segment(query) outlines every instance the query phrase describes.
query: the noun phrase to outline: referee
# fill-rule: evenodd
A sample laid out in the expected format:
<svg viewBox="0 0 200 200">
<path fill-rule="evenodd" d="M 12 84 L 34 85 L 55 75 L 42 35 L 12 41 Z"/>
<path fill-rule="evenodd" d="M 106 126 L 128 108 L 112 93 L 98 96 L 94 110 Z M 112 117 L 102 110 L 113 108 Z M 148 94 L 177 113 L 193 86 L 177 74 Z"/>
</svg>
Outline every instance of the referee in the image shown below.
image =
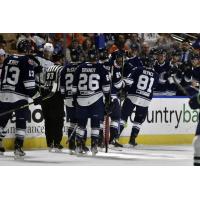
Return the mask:
<svg viewBox="0 0 200 200">
<path fill-rule="evenodd" d="M 46 43 L 46 46 L 44 46 L 44 53 L 43 58 L 52 62 L 50 65 L 48 62 L 48 66 L 43 72 L 44 82 L 43 80 L 44 86 L 40 90 L 43 97 L 47 96 L 51 93 L 53 85 L 57 83 L 57 86 L 56 91 L 52 97 L 43 101 L 41 105 L 44 119 L 45 129 L 45 133 L 48 150 L 51 152 L 53 149 L 57 152 L 62 151 L 60 150 L 64 147 L 60 144 L 62 139 L 63 134 L 64 114 L 64 100 L 59 90 L 60 74 L 60 70 L 64 67 L 60 65 L 64 64 L 63 63 L 63 54 L 59 52 L 57 54 L 53 54 L 52 48 L 48 48 L 50 47 L 50 43 Z"/>
</svg>

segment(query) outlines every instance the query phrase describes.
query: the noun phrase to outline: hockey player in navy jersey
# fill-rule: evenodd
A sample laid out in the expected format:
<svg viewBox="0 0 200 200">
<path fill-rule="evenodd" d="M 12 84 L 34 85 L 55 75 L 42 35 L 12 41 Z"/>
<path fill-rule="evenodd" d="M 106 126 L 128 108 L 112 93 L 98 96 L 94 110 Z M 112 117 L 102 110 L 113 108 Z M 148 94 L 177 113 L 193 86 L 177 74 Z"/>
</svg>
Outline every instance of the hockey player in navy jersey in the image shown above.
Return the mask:
<svg viewBox="0 0 200 200">
<path fill-rule="evenodd" d="M 76 112 L 76 107 L 74 107 L 73 102 L 72 88 L 72 84 L 74 79 L 74 75 L 76 68 L 80 65 L 79 58 L 79 53 L 74 49 L 72 49 L 71 52 L 71 56 L 72 62 L 66 65 L 62 71 L 61 76 L 61 92 L 65 99 L 66 113 L 66 118 L 67 122 L 69 122 L 68 132 L 69 148 L 71 154 L 73 154 L 75 151 L 76 146 L 75 143 L 75 129 L 77 125 Z M 72 136 L 70 135 L 73 134 Z M 70 141 L 69 139 L 70 137 Z"/>
<path fill-rule="evenodd" d="M 117 147 L 117 146 L 122 147 L 118 140 L 119 136 L 119 126 L 120 118 L 121 114 L 120 101 L 119 97 L 120 89 L 122 89 L 123 84 L 122 75 L 122 69 L 125 57 L 125 54 L 121 51 L 118 50 L 113 53 L 109 59 L 109 57 L 106 50 L 104 49 L 105 50 L 100 50 L 100 52 L 99 61 L 108 72 L 110 75 L 112 84 L 110 85 L 112 86 L 111 91 L 111 97 L 112 107 L 110 115 L 111 120 L 110 131 L 110 139 L 109 143 L 111 144 L 111 143 Z M 103 148 L 103 127 L 100 129 L 99 146 Z M 103 119 L 101 125 L 103 126 Z"/>
<path fill-rule="evenodd" d="M 133 68 L 141 67 L 143 66 L 141 58 L 138 55 L 139 48 L 136 44 L 132 44 L 131 46 L 131 50 L 132 54 L 130 58 L 127 60 L 126 61 L 124 65 L 123 76 L 123 77 L 127 77 L 130 73 Z"/>
<path fill-rule="evenodd" d="M 2 73 L 1 87 L 0 94 L 0 113 L 13 109 L 20 107 L 20 106 L 28 104 L 28 98 L 33 97 L 35 104 L 41 103 L 41 99 L 40 94 L 36 92 L 35 85 L 35 73 L 34 71 L 37 64 L 26 54 L 29 54 L 31 47 L 31 43 L 27 40 L 21 40 L 17 45 L 18 54 L 15 54 L 7 57 L 3 64 Z M 16 132 L 15 136 L 16 136 L 14 144 L 14 152 L 15 156 L 24 157 L 25 153 L 22 149 L 25 135 L 26 131 L 26 122 L 28 118 L 28 108 L 23 108 L 25 109 L 15 110 L 16 122 Z M 2 145 L 2 139 L 5 135 L 2 134 L 3 129 L 6 127 L 8 120 L 12 117 L 12 113 L 0 116 L 0 151 L 4 153 L 4 149 Z"/>
<path fill-rule="evenodd" d="M 180 84 L 183 77 L 182 75 L 182 71 L 180 69 L 180 64 L 181 66 L 180 59 L 180 51 L 178 50 L 173 50 L 171 54 L 171 58 L 169 62 L 170 69 L 169 70 L 167 73 L 167 80 L 166 84 L 167 90 L 167 95 L 169 96 L 173 96 L 177 95 L 178 87 L 177 88 L 177 83 Z M 175 82 L 176 80 L 176 84 Z"/>
<path fill-rule="evenodd" d="M 159 49 L 157 52 L 157 59 L 154 65 L 155 72 L 156 71 L 159 75 L 159 82 L 154 92 L 155 97 L 156 96 L 160 96 L 165 95 L 163 96 L 168 96 L 167 89 L 167 83 L 168 81 L 170 68 L 169 61 L 167 61 L 167 55 L 165 50 L 163 49 Z"/>
<path fill-rule="evenodd" d="M 200 166 L 200 120 L 197 125 L 197 126 L 194 139 L 193 139 L 194 157 L 194 166 Z M 191 57 L 191 59 L 192 65 L 194 69 L 193 70 L 193 79 L 194 79 L 199 82 L 200 80 L 200 56 L 197 54 L 193 54 Z M 200 95 L 198 91 L 194 91 L 191 93 L 195 94 L 190 98 L 189 102 L 189 106 L 190 104 L 191 109 L 200 109 Z M 191 91 L 186 90 L 189 92 Z M 190 92 L 189 94 L 191 94 Z"/>
<path fill-rule="evenodd" d="M 74 75 L 73 88 L 72 87 L 73 95 L 73 104 L 77 107 L 76 111 L 77 115 L 78 128 L 76 132 L 76 143 L 77 147 L 76 150 L 78 154 L 83 152 L 82 148 L 83 144 L 83 139 L 88 119 L 91 118 L 91 150 L 94 156 L 98 152 L 97 148 L 99 135 L 100 124 L 100 120 L 102 120 L 104 113 L 104 105 L 103 96 L 105 96 L 105 103 L 109 102 L 110 86 L 110 80 L 109 75 L 106 69 L 99 63 L 97 63 L 97 58 L 95 50 L 90 50 L 88 56 L 89 62 L 85 62 L 78 67 Z"/>
<path fill-rule="evenodd" d="M 127 123 L 128 117 L 132 115 L 134 108 L 135 110 L 135 115 L 134 120 L 132 120 L 133 125 L 129 142 L 129 144 L 133 146 L 137 145 L 136 141 L 135 140 L 138 135 L 139 132 L 142 124 L 145 120 L 148 112 L 148 108 L 152 98 L 153 94 L 153 90 L 156 86 L 158 82 L 158 74 L 153 70 L 152 66 L 153 66 L 152 62 L 154 62 L 149 58 L 145 58 L 147 59 L 143 60 L 144 67 L 137 68 L 130 73 L 127 78 L 124 79 L 125 83 L 126 83 L 125 90 L 127 93 L 127 97 L 124 102 L 122 107 L 121 126 L 121 132 L 122 132 L 125 125 Z"/>
<path fill-rule="evenodd" d="M 195 95 L 197 93 L 199 89 L 200 79 L 200 56 L 198 54 L 194 53 L 192 53 L 190 58 L 191 58 L 190 62 L 186 65 L 184 64 L 182 68 L 182 79 L 181 83 L 182 87 L 184 87 L 188 94 L 191 96 Z M 187 94 L 183 94 L 183 92 L 178 90 L 177 95 L 181 96 L 185 96 Z"/>
<path fill-rule="evenodd" d="M 112 107 L 110 115 L 111 120 L 110 127 L 110 138 L 109 143 L 112 144 L 116 147 L 123 147 L 118 141 L 120 133 L 120 128 L 121 108 L 121 99 L 119 98 L 122 98 L 121 92 L 123 85 L 123 67 L 125 59 L 125 53 L 119 50 L 113 53 L 115 53 L 113 60 L 110 67 L 111 81 L 111 97 Z"/>
</svg>

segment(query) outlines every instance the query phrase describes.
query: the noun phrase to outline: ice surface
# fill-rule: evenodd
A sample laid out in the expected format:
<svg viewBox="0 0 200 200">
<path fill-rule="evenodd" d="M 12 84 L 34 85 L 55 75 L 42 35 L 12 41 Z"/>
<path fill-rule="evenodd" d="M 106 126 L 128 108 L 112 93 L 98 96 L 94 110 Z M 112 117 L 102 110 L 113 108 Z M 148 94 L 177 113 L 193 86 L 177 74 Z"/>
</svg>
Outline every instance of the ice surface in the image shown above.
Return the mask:
<svg viewBox="0 0 200 200">
<path fill-rule="evenodd" d="M 70 155 L 68 150 L 64 149 L 62 153 L 51 153 L 46 150 L 27 150 L 24 160 L 14 160 L 14 156 L 12 151 L 5 152 L 4 156 L 0 156 L 0 165 L 9 166 L 24 166 L 26 165 L 31 166 L 35 165 L 36 166 L 42 165 L 43 166 L 55 166 L 59 165 L 70 166 L 84 166 L 88 165 L 91 166 L 95 165 L 100 166 L 158 166 L 191 166 L 193 163 L 193 151 L 192 146 L 178 145 L 180 146 L 154 146 L 140 145 L 134 148 L 129 148 L 127 147 L 118 149 L 114 148 L 110 149 L 109 150 L 108 154 L 103 151 L 99 152 L 94 158 L 90 153 L 84 156 Z"/>
</svg>

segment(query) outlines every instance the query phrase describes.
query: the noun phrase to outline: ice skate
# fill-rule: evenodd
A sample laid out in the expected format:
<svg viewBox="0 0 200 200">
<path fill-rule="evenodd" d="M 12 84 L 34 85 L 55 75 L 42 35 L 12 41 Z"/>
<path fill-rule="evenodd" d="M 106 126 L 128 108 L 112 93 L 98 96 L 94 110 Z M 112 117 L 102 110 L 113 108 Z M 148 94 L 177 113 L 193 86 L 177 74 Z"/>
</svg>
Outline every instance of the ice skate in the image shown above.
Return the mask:
<svg viewBox="0 0 200 200">
<path fill-rule="evenodd" d="M 75 149 L 77 156 L 83 155 L 84 151 L 83 150 L 83 142 L 81 138 L 77 138 L 76 145 L 77 143 L 76 147 L 76 151 Z"/>
<path fill-rule="evenodd" d="M 111 144 L 115 147 L 123 147 L 123 145 L 119 143 L 119 140 L 118 139 L 115 139 L 109 143 Z"/>
<path fill-rule="evenodd" d="M 89 149 L 84 143 L 82 148 L 83 152 L 83 153 L 87 154 L 89 151 Z"/>
<path fill-rule="evenodd" d="M 136 147 L 138 145 L 135 140 L 136 138 L 135 137 L 131 137 L 129 143 L 129 147 Z"/>
<path fill-rule="evenodd" d="M 98 138 L 95 138 L 95 137 L 91 139 L 91 148 L 92 156 L 95 156 L 98 152 L 98 148 L 97 150 L 98 144 Z"/>
<path fill-rule="evenodd" d="M 54 144 L 54 149 L 56 153 L 61 153 L 63 148 L 64 147 L 60 144 L 56 144 L 55 146 Z"/>
<path fill-rule="evenodd" d="M 16 161 L 18 159 L 24 159 L 25 154 L 26 155 L 24 151 L 23 151 L 21 147 L 17 147 L 14 152 L 15 157 Z"/>
<path fill-rule="evenodd" d="M 96 145 L 92 147 L 91 148 L 92 156 L 95 156 L 98 152 L 97 145 Z"/>
<path fill-rule="evenodd" d="M 54 147 L 52 143 L 49 147 L 48 145 L 48 150 L 49 152 L 53 152 L 53 149 Z"/>
<path fill-rule="evenodd" d="M 69 154 L 72 155 L 76 154 L 76 149 L 75 140 L 72 140 L 72 138 L 69 142 Z"/>
</svg>

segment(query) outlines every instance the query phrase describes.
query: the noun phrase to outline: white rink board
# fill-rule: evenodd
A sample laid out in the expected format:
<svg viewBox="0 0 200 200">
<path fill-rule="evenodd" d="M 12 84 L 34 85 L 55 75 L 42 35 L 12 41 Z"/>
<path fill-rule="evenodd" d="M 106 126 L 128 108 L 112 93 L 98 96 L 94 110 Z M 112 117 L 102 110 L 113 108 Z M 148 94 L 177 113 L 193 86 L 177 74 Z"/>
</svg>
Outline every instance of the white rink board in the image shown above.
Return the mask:
<svg viewBox="0 0 200 200">
<path fill-rule="evenodd" d="M 194 134 L 196 128 L 198 115 L 198 111 L 190 109 L 188 105 L 188 98 L 153 98 L 149 108 L 149 113 L 146 120 L 143 124 L 141 130 L 141 134 L 149 134 L 147 135 L 156 134 L 160 135 L 169 134 Z M 31 118 L 27 124 L 27 137 L 44 137 L 44 126 L 43 119 L 41 113 L 41 106 L 30 106 L 31 114 Z M 15 132 L 15 128 L 14 123 L 9 122 L 8 127 L 9 134 L 6 136 L 9 138 L 13 137 L 13 133 Z M 121 136 L 129 136 L 132 127 L 130 120 Z M 65 123 L 63 128 L 64 134 L 67 133 L 67 123 Z M 90 129 L 88 129 L 88 135 L 90 135 Z M 134 118 L 134 113 L 131 117 Z"/>
<path fill-rule="evenodd" d="M 153 98 L 153 99 L 149 107 L 149 112 L 147 118 L 143 124 L 140 133 L 143 134 L 194 134 L 196 129 L 198 119 L 198 115 L 199 111 L 197 110 L 191 110 L 189 107 L 188 102 L 189 98 L 174 98 L 170 97 L 172 98 Z M 124 135 L 125 136 L 127 132 L 127 129 L 130 134 L 131 128 L 130 122 L 126 130 L 123 131 L 126 132 Z M 132 117 L 134 120 L 134 113 Z"/>
</svg>

